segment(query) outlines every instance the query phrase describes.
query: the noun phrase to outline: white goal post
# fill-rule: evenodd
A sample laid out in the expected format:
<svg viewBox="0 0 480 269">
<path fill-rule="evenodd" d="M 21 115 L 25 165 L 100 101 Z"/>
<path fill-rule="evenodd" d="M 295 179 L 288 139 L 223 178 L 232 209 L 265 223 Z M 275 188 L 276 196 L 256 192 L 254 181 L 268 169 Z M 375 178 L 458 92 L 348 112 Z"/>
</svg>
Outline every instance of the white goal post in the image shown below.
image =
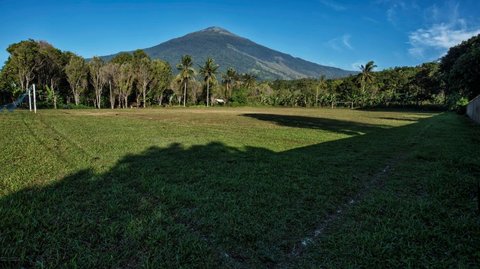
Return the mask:
<svg viewBox="0 0 480 269">
<path fill-rule="evenodd" d="M 32 110 L 32 98 L 31 93 L 33 88 L 33 105 L 34 113 L 36 114 L 37 109 L 36 104 L 36 85 L 34 84 L 33 83 L 32 87 L 27 90 L 28 91 L 29 109 L 31 112 Z"/>
</svg>

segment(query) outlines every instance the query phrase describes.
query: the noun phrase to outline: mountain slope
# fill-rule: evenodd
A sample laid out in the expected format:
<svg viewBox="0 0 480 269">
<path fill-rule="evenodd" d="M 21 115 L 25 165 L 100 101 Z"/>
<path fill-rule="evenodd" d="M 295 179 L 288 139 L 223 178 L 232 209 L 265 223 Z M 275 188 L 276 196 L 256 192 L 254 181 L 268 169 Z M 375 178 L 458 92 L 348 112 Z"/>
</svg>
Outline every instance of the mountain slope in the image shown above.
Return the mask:
<svg viewBox="0 0 480 269">
<path fill-rule="evenodd" d="M 220 67 L 220 71 L 224 72 L 227 68 L 232 67 L 241 73 L 250 72 L 256 74 L 258 78 L 263 80 L 272 79 L 295 79 L 309 77 L 317 77 L 324 75 L 329 78 L 341 77 L 356 73 L 337 68 L 319 65 L 290 55 L 273 50 L 236 35 L 224 29 L 217 27 L 211 27 L 209 28 L 167 41 L 156 46 L 144 49 L 144 50 L 150 57 L 162 59 L 167 61 L 174 67 L 179 61 L 182 55 L 188 54 L 192 56 L 195 64 L 201 64 L 205 61 L 207 57 L 212 57 Z M 105 59 L 110 59 L 116 55 L 104 56 Z"/>
</svg>

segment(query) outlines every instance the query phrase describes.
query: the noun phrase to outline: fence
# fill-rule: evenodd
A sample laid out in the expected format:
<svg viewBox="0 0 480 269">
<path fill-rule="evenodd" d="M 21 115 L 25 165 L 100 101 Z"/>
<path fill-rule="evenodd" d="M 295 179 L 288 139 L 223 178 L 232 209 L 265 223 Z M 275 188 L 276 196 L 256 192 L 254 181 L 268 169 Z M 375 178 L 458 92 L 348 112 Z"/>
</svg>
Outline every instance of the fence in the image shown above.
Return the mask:
<svg viewBox="0 0 480 269">
<path fill-rule="evenodd" d="M 478 96 L 472 100 L 471 100 L 467 106 L 467 115 L 473 120 L 478 123 L 480 123 L 480 95 Z"/>
</svg>

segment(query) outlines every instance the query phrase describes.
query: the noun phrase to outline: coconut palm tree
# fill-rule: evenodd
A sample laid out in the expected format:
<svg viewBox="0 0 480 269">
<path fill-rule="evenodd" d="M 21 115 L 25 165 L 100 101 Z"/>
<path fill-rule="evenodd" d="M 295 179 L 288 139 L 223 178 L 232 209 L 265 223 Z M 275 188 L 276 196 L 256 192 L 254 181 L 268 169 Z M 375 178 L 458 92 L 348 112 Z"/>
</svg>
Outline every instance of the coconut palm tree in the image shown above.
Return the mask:
<svg viewBox="0 0 480 269">
<path fill-rule="evenodd" d="M 373 69 L 377 67 L 378 66 L 374 64 L 374 61 L 369 61 L 365 66 L 363 65 L 360 66 L 360 70 L 361 72 L 359 75 L 360 82 L 362 90 L 362 92 L 364 92 L 367 84 L 373 82 L 374 78 L 373 73 Z"/>
<path fill-rule="evenodd" d="M 369 61 L 365 66 L 363 65 L 360 66 L 360 70 L 361 72 L 358 77 L 361 88 L 361 92 L 362 98 L 364 98 L 366 94 L 366 90 L 367 84 L 368 84 L 372 83 L 374 79 L 373 70 L 373 69 L 377 67 L 378 66 L 374 64 L 374 61 Z"/>
<path fill-rule="evenodd" d="M 254 74 L 250 73 L 246 73 L 242 75 L 242 77 L 243 85 L 248 89 L 250 89 L 254 87 L 256 82 L 257 77 Z"/>
<path fill-rule="evenodd" d="M 327 87 L 325 75 L 321 75 L 321 76 L 318 81 L 318 84 L 316 86 L 315 105 L 317 108 L 318 106 L 319 96 L 319 92 L 320 90 L 322 91 Z"/>
<path fill-rule="evenodd" d="M 193 63 L 192 58 L 190 55 L 186 55 L 182 56 L 181 61 L 177 66 L 177 70 L 179 70 L 179 73 L 177 77 L 182 82 L 184 89 L 184 93 L 183 104 L 184 108 L 186 106 L 187 90 L 187 85 L 190 80 L 194 80 L 195 78 L 195 71 L 193 67 Z"/>
<path fill-rule="evenodd" d="M 230 97 L 227 95 L 231 95 L 230 90 L 231 92 L 231 87 L 235 82 L 236 81 L 238 76 L 236 72 L 233 68 L 230 67 L 225 74 L 222 75 L 222 81 L 225 85 L 226 88 L 225 97 L 227 99 Z"/>
<path fill-rule="evenodd" d="M 219 67 L 219 65 L 215 64 L 214 60 L 213 59 L 209 57 L 206 61 L 204 65 L 200 67 L 200 73 L 203 77 L 207 87 L 206 105 L 207 107 L 209 106 L 210 92 L 209 93 L 210 87 L 210 83 L 215 81 L 216 79 L 216 74 Z"/>
</svg>

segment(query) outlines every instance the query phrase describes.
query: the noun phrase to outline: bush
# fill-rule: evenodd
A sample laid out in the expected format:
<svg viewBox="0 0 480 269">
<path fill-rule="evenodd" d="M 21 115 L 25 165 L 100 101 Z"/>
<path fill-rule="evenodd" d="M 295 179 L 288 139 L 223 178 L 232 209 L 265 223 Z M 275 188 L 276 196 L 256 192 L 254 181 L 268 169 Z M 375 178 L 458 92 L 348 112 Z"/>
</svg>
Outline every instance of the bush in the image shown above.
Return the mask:
<svg viewBox="0 0 480 269">
<path fill-rule="evenodd" d="M 234 89 L 232 95 L 230 99 L 230 104 L 233 106 L 240 106 L 248 104 L 248 93 L 247 89 L 243 88 L 239 88 L 241 89 Z"/>
<path fill-rule="evenodd" d="M 448 107 L 451 111 L 455 111 L 459 114 L 465 114 L 466 112 L 466 108 L 469 102 L 468 98 L 465 97 L 460 95 L 461 94 L 452 94 L 452 95 L 448 97 L 447 102 Z"/>
</svg>

